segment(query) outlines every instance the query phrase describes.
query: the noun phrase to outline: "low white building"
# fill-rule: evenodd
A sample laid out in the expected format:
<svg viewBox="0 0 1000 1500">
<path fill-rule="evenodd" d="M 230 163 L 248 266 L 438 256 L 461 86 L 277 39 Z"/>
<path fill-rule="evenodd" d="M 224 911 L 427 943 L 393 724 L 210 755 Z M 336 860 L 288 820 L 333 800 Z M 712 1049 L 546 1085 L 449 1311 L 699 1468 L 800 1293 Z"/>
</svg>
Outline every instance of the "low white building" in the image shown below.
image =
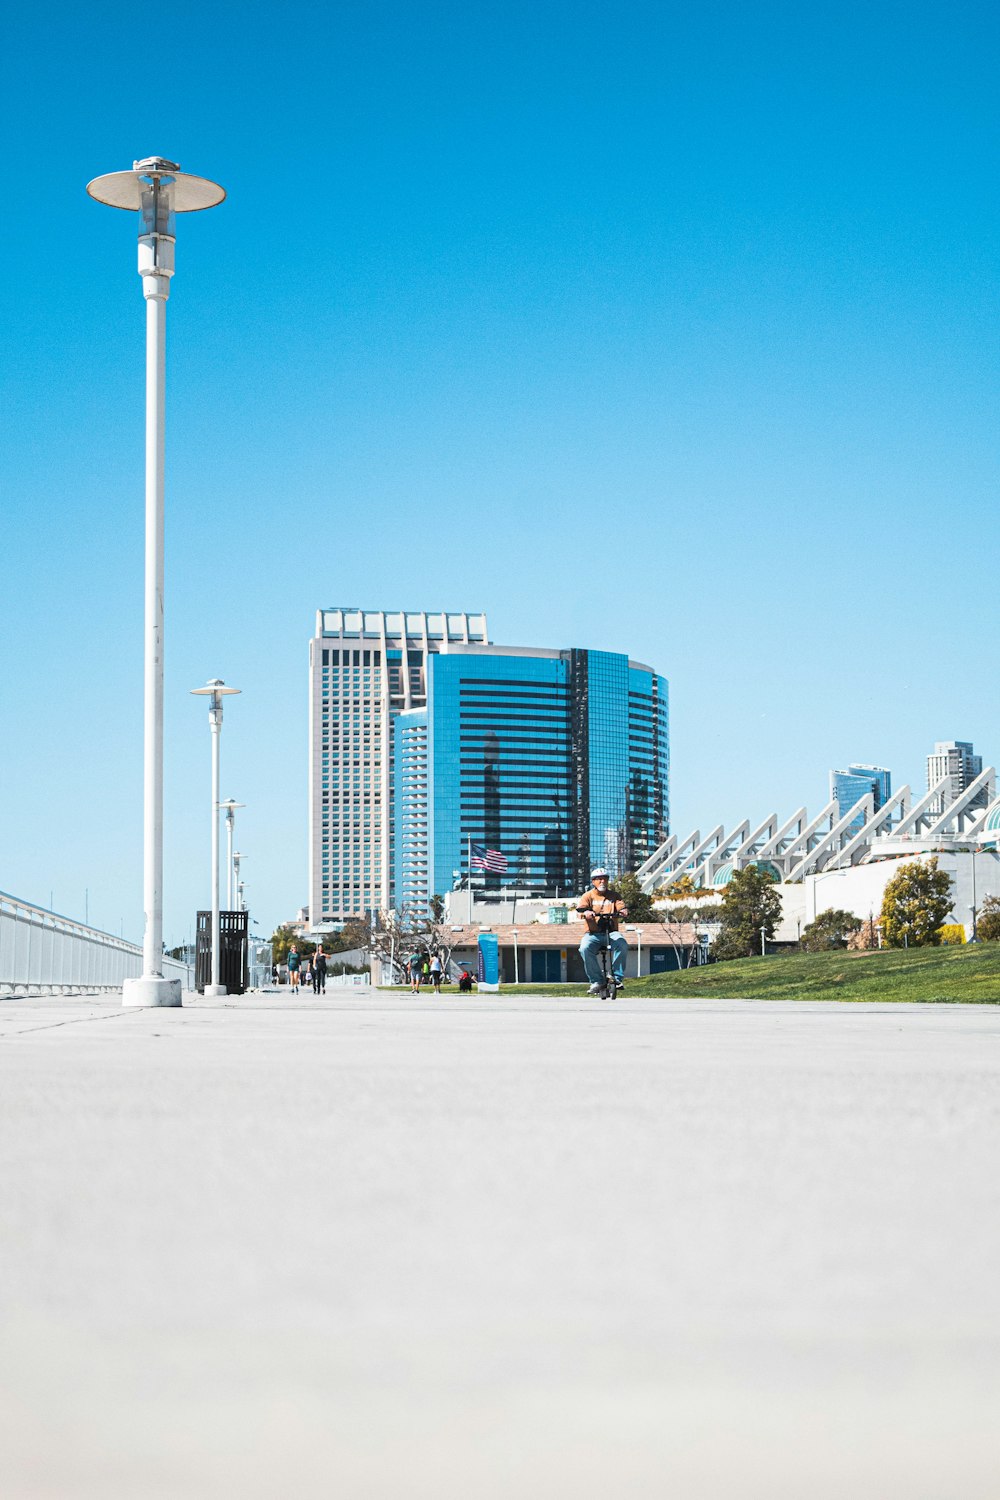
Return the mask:
<svg viewBox="0 0 1000 1500">
<path fill-rule="evenodd" d="M 799 884 L 780 884 L 777 888 L 782 898 L 782 917 L 774 938 L 779 942 L 795 942 L 803 929 L 824 911 L 832 909 L 849 911 L 864 921 L 879 915 L 886 885 L 904 864 L 936 856 L 939 868 L 951 877 L 953 884 L 953 905 L 951 921 L 964 924 L 967 938 L 972 936 L 974 906 L 978 912 L 986 895 L 1000 896 L 1000 854 L 994 846 L 974 850 L 921 849 L 842 869 L 832 869 L 808 876 Z"/>
</svg>

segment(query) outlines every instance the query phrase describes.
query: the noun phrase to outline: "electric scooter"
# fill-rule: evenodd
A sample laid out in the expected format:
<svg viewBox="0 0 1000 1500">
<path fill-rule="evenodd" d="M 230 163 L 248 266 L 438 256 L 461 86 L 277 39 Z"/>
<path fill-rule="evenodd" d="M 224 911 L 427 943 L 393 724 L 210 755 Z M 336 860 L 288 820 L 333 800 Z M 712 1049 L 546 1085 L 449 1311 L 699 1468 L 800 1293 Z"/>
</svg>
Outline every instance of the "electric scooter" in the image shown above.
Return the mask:
<svg viewBox="0 0 1000 1500">
<path fill-rule="evenodd" d="M 604 939 L 599 949 L 599 953 L 602 976 L 599 998 L 603 1000 L 616 1000 L 619 986 L 614 974 L 610 947 L 608 939 L 611 929 L 611 918 L 602 915 L 597 917 L 597 933 Z"/>
</svg>

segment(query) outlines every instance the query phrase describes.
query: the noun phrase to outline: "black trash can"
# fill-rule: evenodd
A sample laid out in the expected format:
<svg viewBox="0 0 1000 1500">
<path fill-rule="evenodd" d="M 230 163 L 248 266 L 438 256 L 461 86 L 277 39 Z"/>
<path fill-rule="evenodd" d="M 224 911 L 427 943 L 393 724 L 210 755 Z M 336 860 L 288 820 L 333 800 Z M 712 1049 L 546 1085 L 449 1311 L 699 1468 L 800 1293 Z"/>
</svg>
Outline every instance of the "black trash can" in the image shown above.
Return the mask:
<svg viewBox="0 0 1000 1500">
<path fill-rule="evenodd" d="M 248 987 L 248 911 L 220 911 L 220 964 L 219 981 L 230 994 L 244 994 Z M 197 915 L 195 980 L 197 992 L 203 993 L 207 985 L 211 983 L 211 959 L 212 911 L 199 911 Z"/>
</svg>

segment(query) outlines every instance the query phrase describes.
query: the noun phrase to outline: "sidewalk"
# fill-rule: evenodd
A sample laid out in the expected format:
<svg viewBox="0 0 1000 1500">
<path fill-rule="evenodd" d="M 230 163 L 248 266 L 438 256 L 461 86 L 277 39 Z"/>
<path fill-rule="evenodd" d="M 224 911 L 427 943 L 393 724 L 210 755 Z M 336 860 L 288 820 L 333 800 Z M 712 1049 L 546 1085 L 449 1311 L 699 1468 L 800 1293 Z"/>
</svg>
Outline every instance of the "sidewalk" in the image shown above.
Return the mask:
<svg viewBox="0 0 1000 1500">
<path fill-rule="evenodd" d="M 314 1500 L 662 1500 L 996 1500 L 1000 1455 L 995 1414 L 1000 1390 L 1000 1187 L 1000 1008 L 591 1000 L 529 996 L 432 999 L 329 989 L 322 999 L 281 992 L 214 1003 L 190 996 L 181 1011 L 132 1011 L 101 997 L 0 1003 L 0 1493 L 8 1500 Z"/>
</svg>

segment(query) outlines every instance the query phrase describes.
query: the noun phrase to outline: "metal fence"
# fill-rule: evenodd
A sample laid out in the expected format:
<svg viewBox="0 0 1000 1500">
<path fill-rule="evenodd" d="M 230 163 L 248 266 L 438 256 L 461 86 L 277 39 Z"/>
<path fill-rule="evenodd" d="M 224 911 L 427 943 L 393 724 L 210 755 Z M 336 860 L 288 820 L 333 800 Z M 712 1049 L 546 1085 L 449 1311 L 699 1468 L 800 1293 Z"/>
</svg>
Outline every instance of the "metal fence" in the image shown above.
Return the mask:
<svg viewBox="0 0 1000 1500">
<path fill-rule="evenodd" d="M 142 974 L 142 947 L 0 892 L 0 997 L 21 994 L 69 993 L 120 990 L 125 979 Z M 191 988 L 193 974 L 187 963 L 163 957 L 163 975 L 181 979 L 183 988 Z"/>
</svg>

